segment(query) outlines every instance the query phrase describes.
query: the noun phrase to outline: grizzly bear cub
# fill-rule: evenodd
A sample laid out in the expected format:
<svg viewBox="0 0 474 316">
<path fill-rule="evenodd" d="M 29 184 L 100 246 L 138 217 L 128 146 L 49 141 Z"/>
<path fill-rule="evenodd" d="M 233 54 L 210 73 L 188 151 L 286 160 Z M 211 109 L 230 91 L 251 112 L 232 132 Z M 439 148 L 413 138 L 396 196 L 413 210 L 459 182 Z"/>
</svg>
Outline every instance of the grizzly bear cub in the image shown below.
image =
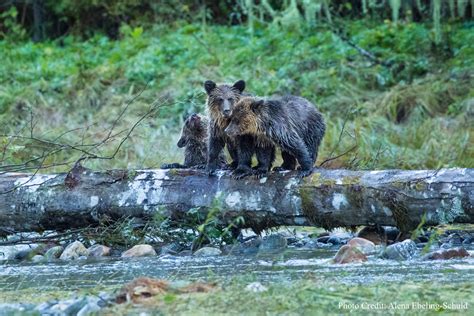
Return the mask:
<svg viewBox="0 0 474 316">
<path fill-rule="evenodd" d="M 181 168 L 196 168 L 200 169 L 206 167 L 208 147 L 208 131 L 209 121 L 207 117 L 194 113 L 186 119 L 183 126 L 181 136 L 177 144 L 179 148 L 185 147 L 184 157 L 185 155 L 184 164 L 177 163 L 165 164 L 161 166 L 162 169 Z M 218 166 L 226 166 L 226 160 L 223 151 L 221 151 L 218 156 Z"/>
<path fill-rule="evenodd" d="M 296 166 L 296 159 L 300 166 L 300 175 L 304 177 L 311 174 L 318 154 L 318 149 L 325 132 L 326 127 L 321 113 L 316 109 L 314 105 L 304 98 L 295 96 L 286 96 L 284 97 L 265 100 L 252 97 L 244 97 L 237 103 L 234 109 L 231 121 L 225 131 L 230 137 L 236 137 L 240 135 L 253 135 L 257 137 L 265 137 L 281 148 L 284 161 L 280 169 L 285 169 L 294 170 Z"/>
<path fill-rule="evenodd" d="M 251 167 L 251 159 L 254 153 L 257 155 L 257 159 L 259 163 L 255 172 L 258 174 L 264 174 L 270 170 L 274 157 L 274 145 L 266 139 L 261 140 L 256 138 L 252 135 L 246 135 L 231 137 L 224 132 L 230 122 L 234 107 L 243 95 L 245 87 L 245 81 L 240 80 L 232 85 L 224 84 L 218 85 L 214 82 L 209 80 L 204 83 L 204 87 L 207 94 L 207 106 L 210 119 L 209 147 L 207 166 L 207 170 L 211 176 L 218 167 L 218 155 L 226 145 L 233 162 L 229 166 L 233 170 L 233 178 L 241 178 L 253 174 L 254 172 Z"/>
</svg>

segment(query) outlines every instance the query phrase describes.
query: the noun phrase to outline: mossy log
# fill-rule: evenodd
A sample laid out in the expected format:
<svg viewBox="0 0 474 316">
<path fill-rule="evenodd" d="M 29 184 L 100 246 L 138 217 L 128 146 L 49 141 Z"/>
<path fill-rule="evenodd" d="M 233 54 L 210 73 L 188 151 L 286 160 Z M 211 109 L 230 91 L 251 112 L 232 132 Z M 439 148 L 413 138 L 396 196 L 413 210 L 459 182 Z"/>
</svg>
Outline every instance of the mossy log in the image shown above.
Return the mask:
<svg viewBox="0 0 474 316">
<path fill-rule="evenodd" d="M 474 169 L 456 168 L 452 169 L 405 171 L 401 170 L 361 171 L 315 169 L 313 175 L 303 179 L 297 177 L 295 172 L 272 173 L 268 178 L 233 180 L 227 171 L 219 172 L 217 176 L 209 177 L 204 171 L 183 169 L 94 172 L 81 167 L 67 174 L 42 175 L 16 174 L 0 174 L 0 232 L 6 233 L 26 231 L 60 230 L 98 225 L 102 218 L 117 220 L 125 216 L 149 219 L 158 213 L 177 221 L 196 221 L 196 213 L 203 219 L 210 209 L 218 208 L 217 216 L 223 225 L 240 216 L 244 219 L 242 226 L 260 229 L 283 225 L 310 225 L 328 228 L 337 227 L 351 227 L 359 225 L 384 225 L 397 226 L 406 232 L 423 222 L 426 226 L 447 223 L 474 223 Z"/>
</svg>

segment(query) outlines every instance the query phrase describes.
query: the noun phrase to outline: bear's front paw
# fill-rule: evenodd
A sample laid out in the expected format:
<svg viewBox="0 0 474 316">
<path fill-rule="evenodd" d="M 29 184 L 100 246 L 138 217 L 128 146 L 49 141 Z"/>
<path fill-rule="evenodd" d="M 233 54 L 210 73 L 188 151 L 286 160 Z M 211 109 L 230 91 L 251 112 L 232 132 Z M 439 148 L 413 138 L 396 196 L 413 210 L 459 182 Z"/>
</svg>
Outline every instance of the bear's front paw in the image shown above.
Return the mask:
<svg viewBox="0 0 474 316">
<path fill-rule="evenodd" d="M 254 172 L 254 174 L 255 178 L 260 179 L 268 176 L 268 171 L 265 169 L 256 169 Z"/>
<path fill-rule="evenodd" d="M 236 179 L 240 179 L 244 178 L 253 174 L 253 173 L 252 169 L 248 168 L 238 168 L 232 172 L 232 178 Z"/>
</svg>

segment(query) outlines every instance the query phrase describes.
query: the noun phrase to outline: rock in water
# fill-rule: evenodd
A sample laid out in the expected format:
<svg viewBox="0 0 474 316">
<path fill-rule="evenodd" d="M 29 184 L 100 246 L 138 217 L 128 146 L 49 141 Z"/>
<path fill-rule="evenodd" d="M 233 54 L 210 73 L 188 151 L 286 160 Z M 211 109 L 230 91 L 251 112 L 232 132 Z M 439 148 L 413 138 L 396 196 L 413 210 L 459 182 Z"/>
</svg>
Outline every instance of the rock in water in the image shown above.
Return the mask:
<svg viewBox="0 0 474 316">
<path fill-rule="evenodd" d="M 355 248 L 359 249 L 360 251 L 366 255 L 374 253 L 376 248 L 375 249 L 375 244 L 371 241 L 363 238 L 357 237 L 356 237 L 352 239 L 346 244 L 348 245 Z"/>
<path fill-rule="evenodd" d="M 45 257 L 42 255 L 36 255 L 32 257 L 31 261 L 35 263 L 39 263 L 45 261 Z"/>
<path fill-rule="evenodd" d="M 86 247 L 79 241 L 75 241 L 67 246 L 63 252 L 60 257 L 61 260 L 73 260 L 77 259 L 82 256 L 88 256 L 88 251 Z"/>
<path fill-rule="evenodd" d="M 342 264 L 359 262 L 363 262 L 367 261 L 367 257 L 358 249 L 354 247 L 347 245 L 343 245 L 336 254 L 333 260 L 334 263 L 338 264 Z"/>
<path fill-rule="evenodd" d="M 417 253 L 417 249 L 416 244 L 415 242 L 409 239 L 391 245 L 386 248 L 383 254 L 383 257 L 388 259 L 395 260 L 400 260 L 398 261 L 410 259 Z"/>
<path fill-rule="evenodd" d="M 368 240 L 378 245 L 387 243 L 385 241 L 385 233 L 383 228 L 379 228 L 371 226 L 366 226 L 361 230 L 357 233 L 357 237 L 364 238 L 362 239 Z"/>
<path fill-rule="evenodd" d="M 263 240 L 259 237 L 244 242 L 232 245 L 230 245 L 229 254 L 234 255 L 255 255 L 259 250 L 259 248 Z"/>
<path fill-rule="evenodd" d="M 465 248 L 459 247 L 457 248 L 448 249 L 446 250 L 444 249 L 432 252 L 425 255 L 422 259 L 425 260 L 446 260 L 454 258 L 458 258 L 469 257 L 470 255 Z"/>
<path fill-rule="evenodd" d="M 202 257 L 209 256 L 218 256 L 222 254 L 221 250 L 216 248 L 210 247 L 204 247 L 199 249 L 192 255 L 196 256 L 200 256 Z"/>
<path fill-rule="evenodd" d="M 61 246 L 56 246 L 49 249 L 48 250 L 45 254 L 45 257 L 47 261 L 52 261 L 50 260 L 58 259 L 63 251 L 64 248 Z"/>
<path fill-rule="evenodd" d="M 147 244 L 139 244 L 141 245 L 136 245 L 130 249 L 122 253 L 121 258 L 135 257 L 157 256 L 156 252 L 152 246 Z"/>
<path fill-rule="evenodd" d="M 263 285 L 259 282 L 255 282 L 248 284 L 245 288 L 246 291 L 254 292 L 256 293 L 260 292 L 264 292 L 268 290 L 268 288 Z"/>
<path fill-rule="evenodd" d="M 88 248 L 89 253 L 89 257 L 100 257 L 109 256 L 111 251 L 111 248 L 103 245 L 97 244 Z"/>
<path fill-rule="evenodd" d="M 273 234 L 263 238 L 262 242 L 259 247 L 259 253 L 272 253 L 279 252 L 287 248 L 287 242 L 286 238 L 279 234 Z"/>
</svg>

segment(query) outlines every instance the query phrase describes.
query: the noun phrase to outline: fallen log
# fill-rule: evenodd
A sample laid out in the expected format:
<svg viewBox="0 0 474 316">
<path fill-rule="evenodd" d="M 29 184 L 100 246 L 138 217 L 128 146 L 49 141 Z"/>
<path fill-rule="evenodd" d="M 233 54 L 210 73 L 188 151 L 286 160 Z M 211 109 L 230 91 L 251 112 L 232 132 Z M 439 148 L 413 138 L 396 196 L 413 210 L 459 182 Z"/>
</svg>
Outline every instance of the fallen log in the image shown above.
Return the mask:
<svg viewBox="0 0 474 316">
<path fill-rule="evenodd" d="M 407 232 L 423 222 L 426 226 L 447 223 L 474 223 L 474 169 L 457 168 L 451 169 L 407 171 L 399 170 L 373 171 L 360 171 L 316 169 L 312 176 L 302 179 L 298 178 L 294 172 L 272 173 L 268 178 L 233 180 L 226 171 L 219 172 L 217 176 L 209 177 L 201 170 L 152 170 L 95 172 L 82 168 L 68 174 L 34 175 L 13 173 L 0 175 L 0 232 L 6 233 L 32 231 L 61 230 L 98 225 L 102 217 L 117 220 L 125 216 L 148 219 L 158 213 L 177 221 L 196 220 L 196 212 L 204 216 L 213 208 L 219 208 L 218 217 L 223 225 L 240 216 L 245 220 L 242 226 L 260 229 L 283 225 L 313 225 L 327 228 L 363 225 L 384 225 L 397 226 Z"/>
</svg>

